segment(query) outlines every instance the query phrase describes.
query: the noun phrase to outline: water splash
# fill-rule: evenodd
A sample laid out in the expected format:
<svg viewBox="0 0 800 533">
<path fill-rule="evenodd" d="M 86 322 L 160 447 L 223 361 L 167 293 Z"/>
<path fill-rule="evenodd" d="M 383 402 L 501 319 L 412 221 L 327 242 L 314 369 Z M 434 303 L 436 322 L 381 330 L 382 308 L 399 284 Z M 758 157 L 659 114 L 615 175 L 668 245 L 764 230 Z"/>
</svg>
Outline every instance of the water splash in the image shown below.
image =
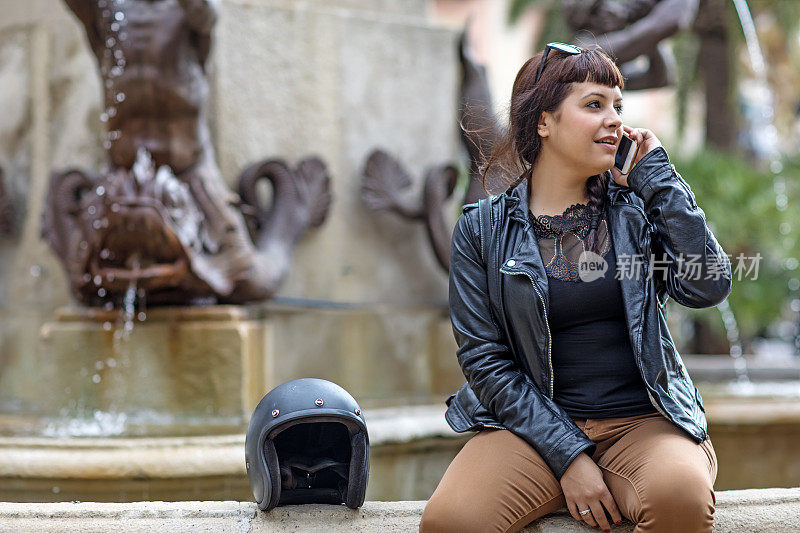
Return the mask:
<svg viewBox="0 0 800 533">
<path fill-rule="evenodd" d="M 122 321 L 123 340 L 127 342 L 134 326 L 135 312 L 135 305 L 137 293 L 136 280 L 134 277 L 130 282 L 122 301 L 122 311 L 120 316 Z M 137 257 L 133 257 L 133 270 L 135 271 L 139 269 L 139 262 Z"/>
<path fill-rule="evenodd" d="M 729 354 L 733 358 L 737 381 L 746 383 L 751 382 L 747 373 L 746 359 L 743 356 L 743 352 L 740 338 L 738 325 L 727 299 L 720 303 L 717 307 L 721 314 L 730 348 Z"/>
<path fill-rule="evenodd" d="M 154 177 L 154 165 L 151 154 L 147 149 L 140 147 L 137 151 L 136 158 L 131 170 L 137 183 L 142 186 Z"/>
<path fill-rule="evenodd" d="M 60 438 L 77 437 L 100 437 L 120 435 L 125 432 L 127 425 L 127 415 L 123 413 L 113 413 L 95 410 L 90 418 L 83 418 L 59 419 L 47 421 L 42 431 L 43 436 Z"/>
<path fill-rule="evenodd" d="M 106 78 L 104 85 L 106 93 L 105 101 L 110 103 L 100 115 L 101 122 L 106 123 L 117 114 L 116 106 L 126 100 L 126 94 L 116 89 L 114 79 L 123 76 L 125 67 L 127 63 L 122 44 L 128 38 L 125 29 L 127 22 L 125 15 L 117 6 L 121 6 L 123 2 L 114 2 L 114 6 L 109 5 L 108 1 L 103 0 L 98 3 L 102 10 L 105 45 L 101 70 Z M 122 137 L 121 132 L 117 131 L 105 131 L 102 138 L 102 143 L 105 149 L 109 149 Z"/>
<path fill-rule="evenodd" d="M 757 152 L 771 164 L 774 160 L 779 162 L 780 156 L 777 129 L 774 124 L 774 95 L 769 85 L 766 65 L 752 17 L 746 0 L 733 0 L 742 27 L 748 53 L 755 78 L 755 82 L 749 86 L 745 85 L 751 92 L 757 116 L 753 117 L 754 123 L 758 125 Z"/>
<path fill-rule="evenodd" d="M 113 330 L 111 354 L 104 360 L 97 363 L 94 368 L 97 372 L 106 371 L 107 382 L 106 387 L 115 391 L 115 398 L 125 398 L 130 390 L 136 384 L 130 382 L 128 374 L 130 369 L 134 367 L 132 355 L 134 344 L 131 338 L 133 333 L 136 314 L 137 286 L 135 277 L 130 282 L 121 302 L 121 308 L 116 323 L 113 327 L 109 321 L 102 326 L 108 331 Z M 115 405 L 113 402 L 107 407 L 112 414 L 128 416 L 118 412 L 126 406 Z M 139 269 L 138 257 L 132 257 L 132 264 L 134 271 Z M 124 431 L 128 419 L 123 419 L 122 431 Z"/>
</svg>

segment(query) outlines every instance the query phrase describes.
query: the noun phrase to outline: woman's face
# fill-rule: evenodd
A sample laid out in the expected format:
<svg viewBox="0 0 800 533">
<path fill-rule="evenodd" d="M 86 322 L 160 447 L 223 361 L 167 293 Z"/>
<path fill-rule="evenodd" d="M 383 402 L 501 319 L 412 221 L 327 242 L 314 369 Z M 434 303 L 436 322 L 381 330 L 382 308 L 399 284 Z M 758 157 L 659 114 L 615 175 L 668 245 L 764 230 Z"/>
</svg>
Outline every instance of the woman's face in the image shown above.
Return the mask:
<svg viewBox="0 0 800 533">
<path fill-rule="evenodd" d="M 592 82 L 571 83 L 571 91 L 554 114 L 543 113 L 539 131 L 542 136 L 543 148 L 551 151 L 572 170 L 586 176 L 598 174 L 608 170 L 613 166 L 616 152 L 622 132 L 622 97 L 619 87 L 609 87 Z M 611 144 L 597 142 L 608 137 Z M 546 138 L 543 134 L 542 121 L 546 126 Z"/>
</svg>

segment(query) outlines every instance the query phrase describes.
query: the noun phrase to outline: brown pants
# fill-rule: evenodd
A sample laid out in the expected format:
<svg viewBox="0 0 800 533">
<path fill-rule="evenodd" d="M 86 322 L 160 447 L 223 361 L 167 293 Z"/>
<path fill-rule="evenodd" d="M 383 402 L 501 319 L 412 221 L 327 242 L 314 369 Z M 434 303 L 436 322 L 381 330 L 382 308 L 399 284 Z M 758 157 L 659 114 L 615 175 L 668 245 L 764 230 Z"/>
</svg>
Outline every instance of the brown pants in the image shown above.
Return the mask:
<svg viewBox="0 0 800 533">
<path fill-rule="evenodd" d="M 636 525 L 635 532 L 708 532 L 712 530 L 715 501 L 713 486 L 717 472 L 716 456 L 709 438 L 700 444 L 658 413 L 631 417 L 604 419 L 575 419 L 575 423 L 597 446 L 592 458 L 602 470 L 605 482 L 621 513 Z M 541 516 L 566 506 L 559 482 L 538 453 L 526 442 L 507 430 L 485 429 L 471 438 L 451 463 L 425 508 L 420 526 L 420 532 L 516 532 Z"/>
</svg>

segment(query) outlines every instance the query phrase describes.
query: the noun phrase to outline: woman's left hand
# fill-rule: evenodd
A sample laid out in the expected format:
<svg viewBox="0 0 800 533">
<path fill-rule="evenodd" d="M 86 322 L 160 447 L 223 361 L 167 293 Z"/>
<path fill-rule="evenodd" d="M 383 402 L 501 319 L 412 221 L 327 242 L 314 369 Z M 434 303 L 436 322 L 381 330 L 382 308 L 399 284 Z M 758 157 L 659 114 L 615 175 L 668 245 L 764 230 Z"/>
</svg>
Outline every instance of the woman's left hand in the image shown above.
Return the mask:
<svg viewBox="0 0 800 533">
<path fill-rule="evenodd" d="M 640 128 L 633 128 L 623 125 L 622 127 L 625 133 L 634 141 L 638 144 L 638 150 L 633 162 L 631 169 L 648 153 L 657 147 L 662 146 L 660 141 L 651 130 Z M 630 173 L 623 175 L 616 167 L 612 166 L 610 170 L 615 182 L 626 187 L 628 186 L 627 178 Z"/>
</svg>

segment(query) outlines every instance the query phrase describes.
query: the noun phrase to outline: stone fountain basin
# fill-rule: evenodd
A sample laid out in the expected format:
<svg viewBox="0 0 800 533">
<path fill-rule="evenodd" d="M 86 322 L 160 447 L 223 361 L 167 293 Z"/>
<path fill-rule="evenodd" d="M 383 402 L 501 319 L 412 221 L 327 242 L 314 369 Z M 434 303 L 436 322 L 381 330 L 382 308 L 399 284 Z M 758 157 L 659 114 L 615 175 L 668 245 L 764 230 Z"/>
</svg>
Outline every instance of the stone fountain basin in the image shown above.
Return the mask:
<svg viewBox="0 0 800 533">
<path fill-rule="evenodd" d="M 244 456 L 245 434 L 168 438 L 40 438 L 0 437 L 0 501 L 81 501 L 114 502 L 158 500 L 166 501 L 197 500 L 248 500 L 252 498 L 246 475 Z M 367 500 L 425 499 L 429 497 L 449 462 L 471 434 L 457 435 L 445 424 L 443 405 L 365 409 L 370 437 L 371 466 Z"/>
<path fill-rule="evenodd" d="M 472 434 L 454 434 L 444 422 L 444 398 L 462 382 L 464 376 L 450 358 L 441 357 L 454 351 L 448 317 L 439 310 L 306 309 L 302 313 L 272 304 L 267 314 L 257 309 L 223 307 L 149 310 L 147 322 L 137 324 L 131 333 L 131 343 L 138 348 L 130 363 L 147 371 L 147 387 L 123 387 L 141 373 L 135 366 L 106 368 L 99 383 L 93 383 L 89 371 L 79 392 L 75 382 L 59 383 L 66 376 L 81 376 L 79 370 L 102 357 L 101 348 L 112 346 L 114 331 L 103 328 L 113 316 L 63 312 L 43 330 L 43 362 L 62 361 L 55 367 L 71 369 L 47 381 L 56 392 L 71 386 L 71 396 L 92 399 L 92 410 L 116 403 L 175 415 L 162 424 L 152 427 L 129 417 L 116 433 L 114 421 L 99 420 L 102 438 L 58 427 L 44 438 L 32 432 L 12 431 L 22 421 L 18 413 L 0 425 L 12 428 L 11 435 L 0 437 L 0 501 L 35 501 L 250 500 L 243 457 L 246 416 L 270 384 L 301 375 L 313 375 L 323 367 L 328 378 L 341 383 L 361 399 L 370 432 L 372 466 L 367 500 L 421 500 L 429 498 L 450 461 Z M 793 361 L 762 363 L 750 361 L 751 375 L 760 380 L 749 386 L 732 385 L 737 373 L 731 358 L 716 356 L 686 356 L 685 363 L 703 395 L 711 435 L 720 464 L 716 489 L 800 486 L 800 456 L 794 451 L 800 434 L 800 365 Z M 342 349 L 331 352 L 297 345 L 298 332 L 310 329 L 329 331 Z M 57 416 L 65 398 L 55 397 L 37 413 Z M 187 414 L 200 416 L 202 423 L 179 429 L 175 421 L 188 421 Z M 396 327 L 400 310 L 404 320 L 412 325 L 405 329 Z M 206 347 L 225 347 L 224 354 L 215 349 L 202 356 Z M 390 339 L 376 348 L 374 339 Z M 164 352 L 163 346 L 175 346 L 174 352 Z M 293 353 L 296 357 L 280 358 L 282 353 Z M 214 406 L 212 414 L 206 414 L 206 405 Z M 377 367 L 375 352 L 382 353 Z"/>
<path fill-rule="evenodd" d="M 794 357 L 768 360 L 744 357 L 750 382 L 740 382 L 735 366 L 742 364 L 724 356 L 684 356 L 684 360 L 703 397 L 711 436 L 720 465 L 716 485 L 718 489 L 733 489 L 800 486 L 800 455 L 797 451 L 797 444 L 800 440 L 800 361 Z"/>
<path fill-rule="evenodd" d="M 0 501 L 112 501 L 249 500 L 251 496 L 244 466 L 244 434 L 171 438 L 0 438 Z M 796 451 L 800 435 L 800 402 L 795 398 L 765 394 L 732 394 L 726 384 L 700 383 L 709 422 L 709 431 L 719 460 L 719 471 L 715 486 L 717 490 L 776 487 L 800 486 L 800 455 Z M 370 433 L 371 469 L 367 500 L 422 500 L 430 497 L 448 464 L 472 434 L 454 434 L 444 420 L 444 404 L 364 409 Z"/>
</svg>

